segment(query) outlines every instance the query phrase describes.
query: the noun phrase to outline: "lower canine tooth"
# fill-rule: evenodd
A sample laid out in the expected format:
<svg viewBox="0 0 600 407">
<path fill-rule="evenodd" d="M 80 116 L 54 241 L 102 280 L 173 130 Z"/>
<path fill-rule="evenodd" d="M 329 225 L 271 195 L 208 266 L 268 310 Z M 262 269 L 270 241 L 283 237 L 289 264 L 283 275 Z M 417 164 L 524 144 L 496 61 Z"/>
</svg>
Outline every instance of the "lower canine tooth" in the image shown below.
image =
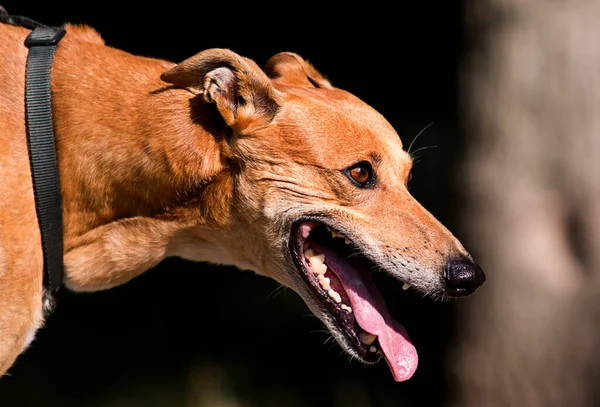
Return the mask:
<svg viewBox="0 0 600 407">
<path fill-rule="evenodd" d="M 341 303 L 341 298 L 340 294 L 335 291 L 331 289 L 329 289 L 328 292 L 328 294 L 335 302 L 340 303 Z"/>
<path fill-rule="evenodd" d="M 375 341 L 377 338 L 377 336 L 368 333 L 363 331 L 360 331 L 358 335 L 359 339 L 363 344 L 368 345 L 372 345 Z"/>
<path fill-rule="evenodd" d="M 404 290 L 406 290 L 411 287 L 410 286 L 408 283 L 404 283 L 403 287 L 401 288 Z"/>
</svg>

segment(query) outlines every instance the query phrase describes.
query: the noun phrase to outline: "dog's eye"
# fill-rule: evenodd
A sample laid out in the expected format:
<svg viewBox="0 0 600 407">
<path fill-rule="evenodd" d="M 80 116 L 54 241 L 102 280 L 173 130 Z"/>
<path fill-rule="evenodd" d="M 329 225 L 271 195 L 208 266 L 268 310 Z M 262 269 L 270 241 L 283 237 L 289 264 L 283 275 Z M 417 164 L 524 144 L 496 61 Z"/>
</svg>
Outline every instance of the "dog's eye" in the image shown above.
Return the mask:
<svg viewBox="0 0 600 407">
<path fill-rule="evenodd" d="M 368 161 L 361 161 L 347 168 L 343 171 L 348 178 L 357 186 L 362 187 L 370 187 L 374 186 L 375 182 L 375 178 L 373 169 L 371 165 Z"/>
</svg>

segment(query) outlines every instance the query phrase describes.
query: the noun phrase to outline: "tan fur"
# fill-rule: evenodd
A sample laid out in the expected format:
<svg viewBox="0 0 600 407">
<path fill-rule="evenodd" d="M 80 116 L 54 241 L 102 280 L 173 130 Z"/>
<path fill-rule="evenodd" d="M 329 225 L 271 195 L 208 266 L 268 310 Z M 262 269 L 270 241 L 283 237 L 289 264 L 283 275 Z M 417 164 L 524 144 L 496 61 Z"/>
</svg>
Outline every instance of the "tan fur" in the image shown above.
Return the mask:
<svg viewBox="0 0 600 407">
<path fill-rule="evenodd" d="M 227 50 L 206 50 L 179 64 L 135 56 L 104 45 L 99 35 L 90 28 L 70 25 L 56 53 L 52 71 L 52 98 L 64 215 L 66 287 L 80 291 L 107 289 L 131 280 L 169 256 L 234 265 L 271 277 L 297 291 L 320 318 L 327 319 L 304 287 L 286 249 L 292 222 L 301 216 L 318 214 L 327 217 L 353 240 L 367 247 L 384 269 L 425 292 L 440 290 L 440 271 L 447 260 L 457 254 L 467 255 L 460 243 L 407 193 L 406 182 L 412 163 L 393 128 L 380 114 L 352 95 L 331 85 L 316 69 L 296 54 L 284 53 L 274 56 L 263 71 L 252 61 Z M 28 336 L 41 324 L 42 260 L 26 142 L 24 111 L 24 74 L 27 51 L 22 44 L 29 30 L 0 24 L 0 269 L 0 375 L 6 372 L 22 349 Z M 354 187 L 340 170 L 362 159 L 375 160 L 378 188 L 364 190 Z"/>
</svg>

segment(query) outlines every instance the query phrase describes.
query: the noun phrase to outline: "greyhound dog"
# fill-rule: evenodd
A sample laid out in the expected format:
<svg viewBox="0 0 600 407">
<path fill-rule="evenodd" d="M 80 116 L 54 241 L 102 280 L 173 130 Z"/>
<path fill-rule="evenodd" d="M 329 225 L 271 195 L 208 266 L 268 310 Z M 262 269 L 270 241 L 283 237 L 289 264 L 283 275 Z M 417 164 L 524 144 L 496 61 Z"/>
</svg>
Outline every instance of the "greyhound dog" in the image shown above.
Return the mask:
<svg viewBox="0 0 600 407">
<path fill-rule="evenodd" d="M 207 49 L 179 63 L 137 56 L 105 45 L 99 34 L 90 27 L 66 24 L 66 36 L 59 42 L 51 69 L 52 112 L 63 215 L 64 286 L 75 291 L 104 290 L 127 282 L 171 256 L 233 266 L 269 277 L 296 292 L 346 351 L 367 364 L 385 359 L 396 382 L 409 379 L 417 368 L 418 355 L 403 326 L 391 316 L 369 273 L 386 273 L 400 280 L 400 285 L 436 297 L 456 297 L 470 294 L 485 281 L 485 275 L 456 238 L 409 194 L 407 187 L 413 162 L 394 129 L 379 112 L 348 92 L 335 87 L 308 62 L 297 54 L 285 52 L 272 56 L 262 69 L 254 62 L 227 49 Z M 28 152 L 24 97 L 28 29 L 0 23 L 0 347 L 0 375 L 5 374 L 44 323 L 49 296 L 43 282 L 44 262 Z"/>
</svg>

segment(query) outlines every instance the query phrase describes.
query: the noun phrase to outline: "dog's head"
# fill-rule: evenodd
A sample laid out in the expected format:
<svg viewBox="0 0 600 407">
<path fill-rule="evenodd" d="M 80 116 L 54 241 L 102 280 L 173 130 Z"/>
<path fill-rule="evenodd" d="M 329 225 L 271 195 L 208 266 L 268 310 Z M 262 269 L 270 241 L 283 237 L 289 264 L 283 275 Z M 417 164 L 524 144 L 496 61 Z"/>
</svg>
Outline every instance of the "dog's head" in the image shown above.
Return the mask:
<svg viewBox="0 0 600 407">
<path fill-rule="evenodd" d="M 417 367 L 417 354 L 403 327 L 391 317 L 381 296 L 370 276 L 371 272 L 389 274 L 416 290 L 434 296 L 463 296 L 471 293 L 485 281 L 485 276 L 456 238 L 410 195 L 406 187 L 411 175 L 412 160 L 391 125 L 375 110 L 348 92 L 335 88 L 311 65 L 296 54 L 286 53 L 274 55 L 262 71 L 255 63 L 228 50 L 216 49 L 203 52 L 185 61 L 163 74 L 162 80 L 196 93 L 204 104 L 214 104 L 228 133 L 222 148 L 223 159 L 227 164 L 227 176 L 220 176 L 221 187 L 228 189 L 218 230 L 213 236 L 237 264 L 272 278 L 300 294 L 308 306 L 327 326 L 346 351 L 366 362 L 375 362 L 383 355 L 397 381 L 409 379 Z"/>
</svg>

